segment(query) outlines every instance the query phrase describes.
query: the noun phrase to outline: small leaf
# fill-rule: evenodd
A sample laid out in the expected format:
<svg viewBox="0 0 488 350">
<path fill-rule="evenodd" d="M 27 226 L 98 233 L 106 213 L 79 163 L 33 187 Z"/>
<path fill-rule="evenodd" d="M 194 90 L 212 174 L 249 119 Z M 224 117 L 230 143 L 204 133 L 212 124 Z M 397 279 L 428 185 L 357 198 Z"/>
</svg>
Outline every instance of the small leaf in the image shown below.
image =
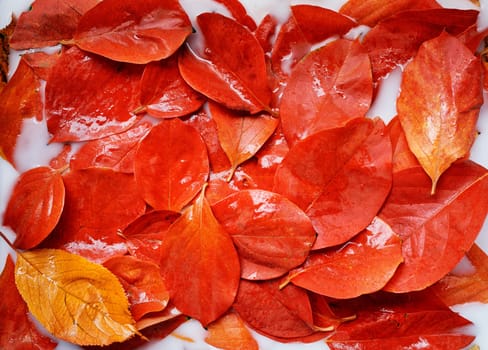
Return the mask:
<svg viewBox="0 0 488 350">
<path fill-rule="evenodd" d="M 61 174 L 59 172 L 48 167 L 38 167 L 27 171 L 20 176 L 8 203 L 4 218 L 4 225 L 10 226 L 16 233 L 17 235 L 14 245 L 19 248 L 24 249 L 29 249 L 36 246 L 50 234 L 58 222 L 64 207 L 65 189 Z"/>
<path fill-rule="evenodd" d="M 208 325 L 208 335 L 205 339 L 206 343 L 223 350 L 259 350 L 258 344 L 244 324 L 241 318 L 235 312 L 230 312 Z"/>
<path fill-rule="evenodd" d="M 477 133 L 476 128 L 480 107 L 483 102 L 481 74 L 479 60 L 457 39 L 444 32 L 439 36 L 424 43 L 419 50 L 417 56 L 409 63 L 404 72 L 401 85 L 401 91 L 397 101 L 398 116 L 404 130 L 410 148 L 432 180 L 432 193 L 434 193 L 440 176 L 454 161 L 467 155 L 473 143 Z"/>
<path fill-rule="evenodd" d="M 104 0 L 83 15 L 80 20 L 73 41 L 82 49 L 117 61 L 140 64 L 156 61 L 169 57 L 180 47 L 192 30 L 190 21 L 177 0 L 146 0 L 142 2 L 137 0 Z"/>
<path fill-rule="evenodd" d="M 129 311 L 127 298 L 121 285 L 115 276 L 102 266 L 91 262 L 81 257 L 61 250 L 47 249 L 22 252 L 18 257 L 15 270 L 15 282 L 20 293 L 27 304 L 31 313 L 49 332 L 60 339 L 80 345 L 105 345 L 126 340 L 136 333 L 134 322 Z"/>
</svg>

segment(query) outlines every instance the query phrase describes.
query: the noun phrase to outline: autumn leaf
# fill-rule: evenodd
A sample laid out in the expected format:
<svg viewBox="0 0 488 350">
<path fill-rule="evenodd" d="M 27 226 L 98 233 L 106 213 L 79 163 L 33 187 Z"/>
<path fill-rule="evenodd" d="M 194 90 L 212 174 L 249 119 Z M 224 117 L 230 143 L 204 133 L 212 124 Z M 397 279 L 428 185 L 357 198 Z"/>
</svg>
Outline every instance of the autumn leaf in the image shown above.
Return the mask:
<svg viewBox="0 0 488 350">
<path fill-rule="evenodd" d="M 6 26 L 4 28 L 0 28 L 0 92 L 8 80 L 9 65 L 10 43 L 11 37 L 15 28 L 17 21 L 13 18 L 11 18 L 10 23 Z"/>
<path fill-rule="evenodd" d="M 338 39 L 308 54 L 293 70 L 284 91 L 280 106 L 280 112 L 283 130 L 286 138 L 290 145 L 311 135 L 322 130 L 342 126 L 354 118 L 363 117 L 368 110 L 371 103 L 373 90 L 370 62 L 367 54 L 358 42 L 344 39 Z"/>
<path fill-rule="evenodd" d="M 400 239 L 385 222 L 376 217 L 367 228 L 345 244 L 337 248 L 320 252 L 312 253 L 301 267 L 290 271 L 289 276 L 285 279 L 296 285 L 319 294 L 341 299 L 352 298 L 365 294 L 375 292 L 383 288 L 393 275 L 398 266 L 403 260 Z"/>
<path fill-rule="evenodd" d="M 258 344 L 249 331 L 239 316 L 233 312 L 229 312 L 210 324 L 208 327 L 208 335 L 205 339 L 205 342 L 220 349 L 229 350 L 258 350 L 259 348 Z"/>
<path fill-rule="evenodd" d="M 43 249 L 19 253 L 15 269 L 15 282 L 20 293 L 27 304 L 31 313 L 51 334 L 60 339 L 80 345 L 105 345 L 126 340 L 136 333 L 134 322 L 129 311 L 127 298 L 121 285 L 115 276 L 102 266 L 91 262 L 79 256 L 61 250 Z"/>
<path fill-rule="evenodd" d="M 401 171 L 401 170 L 413 167 L 419 166 L 417 159 L 408 146 L 407 140 L 398 117 L 394 117 L 389 123 L 386 128 L 386 131 L 389 133 L 392 145 L 393 153 L 392 163 L 393 165 L 393 172 Z"/>
<path fill-rule="evenodd" d="M 51 141 L 59 142 L 72 141 L 83 141 L 96 139 L 127 130 L 141 118 L 130 113 L 139 105 L 139 85 L 142 72 L 141 67 L 113 62 L 101 57 L 86 53 L 75 47 L 71 47 L 63 52 L 52 69 L 48 78 L 45 91 L 46 97 L 45 107 L 49 132 L 54 135 Z"/>
<path fill-rule="evenodd" d="M 56 45 L 63 41 L 71 40 L 76 30 L 79 20 L 84 13 L 101 1 L 99 0 L 73 1 L 72 0 L 35 0 L 30 10 L 22 13 L 19 18 L 18 23 L 11 41 L 11 47 L 17 50 L 39 48 Z"/>
<path fill-rule="evenodd" d="M 278 119 L 266 114 L 252 116 L 248 115 L 240 115 L 230 110 L 224 108 L 214 103 L 210 103 L 210 113 L 217 126 L 217 130 L 220 143 L 231 163 L 231 172 L 228 178 L 229 181 L 237 168 L 240 164 L 254 156 L 257 152 L 271 136 L 279 123 Z"/>
<path fill-rule="evenodd" d="M 187 45 L 179 58 L 180 72 L 187 83 L 202 94 L 228 108 L 233 109 L 247 111 L 252 114 L 269 109 L 269 103 L 271 96 L 271 92 L 267 84 L 267 76 L 264 52 L 258 41 L 248 29 L 231 19 L 216 13 L 203 13 L 196 18 L 205 41 L 201 52 L 197 51 L 197 48 Z"/>
<path fill-rule="evenodd" d="M 26 53 L 22 55 L 23 60 L 31 67 L 36 75 L 41 79 L 47 81 L 49 75 L 52 68 L 55 64 L 60 55 L 59 52 L 51 54 L 41 51 L 32 52 Z"/>
<path fill-rule="evenodd" d="M 217 219 L 231 236 L 236 246 L 241 264 L 241 277 L 247 279 L 269 279 L 279 277 L 292 268 L 297 266 L 303 262 L 308 254 L 315 239 L 315 234 L 310 220 L 303 211 L 284 197 L 275 193 L 261 190 L 241 190 L 227 197 L 213 205 L 212 209 Z"/>
<path fill-rule="evenodd" d="M 358 118 L 349 122 L 346 126 L 322 131 L 310 136 L 294 145 L 278 168 L 275 175 L 274 191 L 285 196 L 300 207 L 309 216 L 318 235 L 312 249 L 318 249 L 341 244 L 345 242 L 368 226 L 382 205 L 389 192 L 391 184 L 391 146 L 389 138 L 384 132 L 384 125 L 382 121 L 363 118 Z"/>
<path fill-rule="evenodd" d="M 452 271 L 438 282 L 432 286 L 433 290 L 440 299 L 449 306 L 471 302 L 475 302 L 488 303 L 488 256 L 478 245 L 474 244 L 466 254 L 467 263 L 471 265 L 471 269 L 465 272 Z"/>
<path fill-rule="evenodd" d="M 57 343 L 52 340 L 48 337 L 40 333 L 37 327 L 28 315 L 28 310 L 26 304 L 20 295 L 15 284 L 14 269 L 14 263 L 11 257 L 8 255 L 4 269 L 0 277 L 0 287 L 2 291 L 2 299 L 0 303 L 0 310 L 3 320 L 0 324 L 0 348 L 6 349 L 17 350 L 31 349 L 32 344 L 37 344 L 38 347 L 44 350 L 51 350 L 56 348 Z"/>
<path fill-rule="evenodd" d="M 400 265 L 393 277 L 385 287 L 385 290 L 400 293 L 423 289 L 438 281 L 454 268 L 471 246 L 479 232 L 488 212 L 488 202 L 484 200 L 488 192 L 488 173 L 486 169 L 470 161 L 463 161 L 452 165 L 440 179 L 435 196 L 430 194 L 431 185 L 430 180 L 421 167 L 406 169 L 394 174 L 392 189 L 379 215 L 401 238 L 404 263 Z"/>
<path fill-rule="evenodd" d="M 121 1 L 117 0 L 104 0 L 83 15 L 80 20 L 74 38 L 74 43 L 82 49 L 108 58 L 116 61 L 140 64 L 144 64 L 153 61 L 157 61 L 171 56 L 183 43 L 192 30 L 190 21 L 178 2 L 174 0 L 147 0 L 143 2 L 132 0 Z"/>
<path fill-rule="evenodd" d="M 36 246 L 50 234 L 58 222 L 64 207 L 65 191 L 61 173 L 49 167 L 38 167 L 27 171 L 20 176 L 15 186 L 7 206 L 4 216 L 4 225 L 9 226 L 14 230 L 17 235 L 14 244 L 17 248 L 24 249 L 30 249 Z"/>
<path fill-rule="evenodd" d="M 161 210 L 169 210 L 178 212 L 189 203 L 202 188 L 208 176 L 209 166 L 206 146 L 198 132 L 191 126 L 184 124 L 180 119 L 166 119 L 152 128 L 149 132 L 140 142 L 136 152 L 134 165 L 136 182 L 143 197 L 153 208 Z"/>
<path fill-rule="evenodd" d="M 401 91 L 397 101 L 398 116 L 404 130 L 410 148 L 432 181 L 432 193 L 434 193 L 440 176 L 456 160 L 468 154 L 477 133 L 476 126 L 480 107 L 483 102 L 481 76 L 479 60 L 457 39 L 446 33 L 442 33 L 439 37 L 425 42 L 420 48 L 416 57 L 409 63 L 404 72 L 401 85 Z"/>
<path fill-rule="evenodd" d="M 238 288 L 240 272 L 239 259 L 231 238 L 216 219 L 202 191 L 194 203 L 183 211 L 182 215 L 171 225 L 165 236 L 162 247 L 161 271 L 172 301 L 177 308 L 187 315 L 197 319 L 205 326 L 218 318 L 227 311 L 233 302 Z"/>
</svg>

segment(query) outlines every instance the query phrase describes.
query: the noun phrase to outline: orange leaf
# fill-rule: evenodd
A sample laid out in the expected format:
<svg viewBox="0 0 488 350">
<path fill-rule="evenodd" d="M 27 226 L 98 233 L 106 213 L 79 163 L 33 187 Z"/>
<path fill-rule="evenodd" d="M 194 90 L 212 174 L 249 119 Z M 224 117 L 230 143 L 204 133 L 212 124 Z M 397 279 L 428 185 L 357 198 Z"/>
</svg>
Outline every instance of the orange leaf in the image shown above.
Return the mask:
<svg viewBox="0 0 488 350">
<path fill-rule="evenodd" d="M 256 341 L 250 333 L 239 316 L 235 313 L 229 312 L 208 326 L 208 335 L 205 339 L 205 342 L 211 345 L 224 350 L 258 350 L 259 347 Z"/>
<path fill-rule="evenodd" d="M 432 193 L 435 192 L 437 182 L 442 173 L 456 160 L 468 154 L 477 133 L 476 126 L 480 107 L 483 103 L 481 75 L 479 60 L 459 40 L 444 32 L 436 38 L 425 42 L 419 50 L 417 55 L 408 65 L 405 69 L 401 85 L 401 91 L 397 101 L 398 116 L 404 130 L 410 148 L 432 181 Z"/>
<path fill-rule="evenodd" d="M 47 330 L 57 338 L 81 345 L 105 345 L 126 340 L 136 334 L 135 323 L 129 311 L 127 298 L 120 283 L 112 273 L 102 266 L 91 262 L 77 255 L 71 254 L 62 250 L 43 249 L 24 252 L 18 255 L 15 271 L 15 282 L 20 293 L 27 304 L 31 313 Z"/>
<path fill-rule="evenodd" d="M 169 229 L 165 236 L 162 247 L 161 271 L 173 302 L 176 307 L 184 313 L 199 320 L 204 326 L 220 317 L 233 303 L 239 283 L 240 271 L 238 256 L 230 236 L 216 220 L 202 191 L 194 204 L 187 208 Z"/>
<path fill-rule="evenodd" d="M 210 104 L 211 117 L 216 122 L 219 140 L 222 147 L 231 162 L 232 168 L 228 180 L 230 180 L 236 169 L 240 164 L 254 156 L 256 153 L 271 136 L 279 123 L 278 119 L 265 114 L 253 116 L 247 115 L 241 115 L 220 106 L 214 103 Z"/>
<path fill-rule="evenodd" d="M 14 245 L 19 248 L 24 249 L 29 249 L 35 247 L 48 236 L 57 224 L 62 212 L 64 205 L 65 190 L 61 174 L 59 172 L 48 167 L 38 167 L 30 170 L 24 173 L 20 176 L 8 203 L 4 218 L 4 224 L 11 227 L 15 231 L 17 235 Z"/>
</svg>

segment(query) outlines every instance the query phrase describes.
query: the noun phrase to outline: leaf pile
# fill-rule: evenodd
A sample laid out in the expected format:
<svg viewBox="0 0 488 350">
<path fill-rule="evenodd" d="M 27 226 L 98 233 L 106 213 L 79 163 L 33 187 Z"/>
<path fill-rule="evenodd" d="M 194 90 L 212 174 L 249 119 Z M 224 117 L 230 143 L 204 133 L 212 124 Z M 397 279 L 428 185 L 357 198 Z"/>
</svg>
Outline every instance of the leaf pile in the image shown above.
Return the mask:
<svg viewBox="0 0 488 350">
<path fill-rule="evenodd" d="M 9 258 L 0 283 L 7 294 L 0 306 L 6 318 L 0 325 L 0 348 L 25 338 L 47 349 L 55 346 L 35 329 L 24 310 L 28 310 L 53 335 L 80 345 L 108 345 L 129 350 L 147 341 L 164 338 L 190 316 L 208 327 L 207 343 L 223 349 L 258 349 L 247 327 L 280 342 L 325 340 L 332 349 L 412 348 L 419 345 L 445 349 L 463 349 L 475 339 L 464 327 L 471 323 L 447 307 L 456 303 L 487 300 L 486 254 L 473 244 L 488 213 L 488 170 L 468 159 L 483 98 L 484 34 L 476 32 L 477 11 L 440 8 L 435 2 L 409 1 L 348 1 L 339 12 L 311 5 L 291 5 L 288 19 L 282 25 L 270 14 L 257 25 L 238 1 L 222 0 L 230 16 L 208 11 L 190 19 L 177 0 L 61 2 L 54 7 L 51 0 L 35 0 L 31 10 L 21 15 L 10 42 L 14 49 L 30 49 L 61 43 L 58 54 L 25 53 L 13 77 L 0 92 L 0 155 L 16 167 L 17 139 L 27 118 L 45 119 L 51 142 L 64 144 L 62 152 L 47 165 L 22 172 L 10 197 L 3 221 L 18 234 L 13 245 L 18 251 L 16 267 Z M 385 76 L 397 66 L 405 66 L 397 104 L 398 116 L 388 123 L 368 113 Z M 452 271 L 466 254 L 474 269 L 465 276 Z M 361 25 L 371 27 L 365 34 L 350 30 Z"/>
</svg>

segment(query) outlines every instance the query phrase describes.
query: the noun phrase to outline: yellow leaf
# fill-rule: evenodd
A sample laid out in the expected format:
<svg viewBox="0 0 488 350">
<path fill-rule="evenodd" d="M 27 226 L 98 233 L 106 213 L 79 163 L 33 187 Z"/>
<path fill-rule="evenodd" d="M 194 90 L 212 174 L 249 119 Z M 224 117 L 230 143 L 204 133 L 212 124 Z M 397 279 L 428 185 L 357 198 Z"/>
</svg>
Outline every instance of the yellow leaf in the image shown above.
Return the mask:
<svg viewBox="0 0 488 350">
<path fill-rule="evenodd" d="M 135 323 L 129 311 L 128 300 L 118 279 L 108 270 L 102 266 L 91 262 L 84 258 L 61 250 L 51 249 L 39 249 L 18 254 L 15 272 L 15 282 L 22 297 L 26 302 L 31 313 L 46 329 L 56 337 L 80 345 L 105 345 L 126 340 L 136 333 Z"/>
</svg>

